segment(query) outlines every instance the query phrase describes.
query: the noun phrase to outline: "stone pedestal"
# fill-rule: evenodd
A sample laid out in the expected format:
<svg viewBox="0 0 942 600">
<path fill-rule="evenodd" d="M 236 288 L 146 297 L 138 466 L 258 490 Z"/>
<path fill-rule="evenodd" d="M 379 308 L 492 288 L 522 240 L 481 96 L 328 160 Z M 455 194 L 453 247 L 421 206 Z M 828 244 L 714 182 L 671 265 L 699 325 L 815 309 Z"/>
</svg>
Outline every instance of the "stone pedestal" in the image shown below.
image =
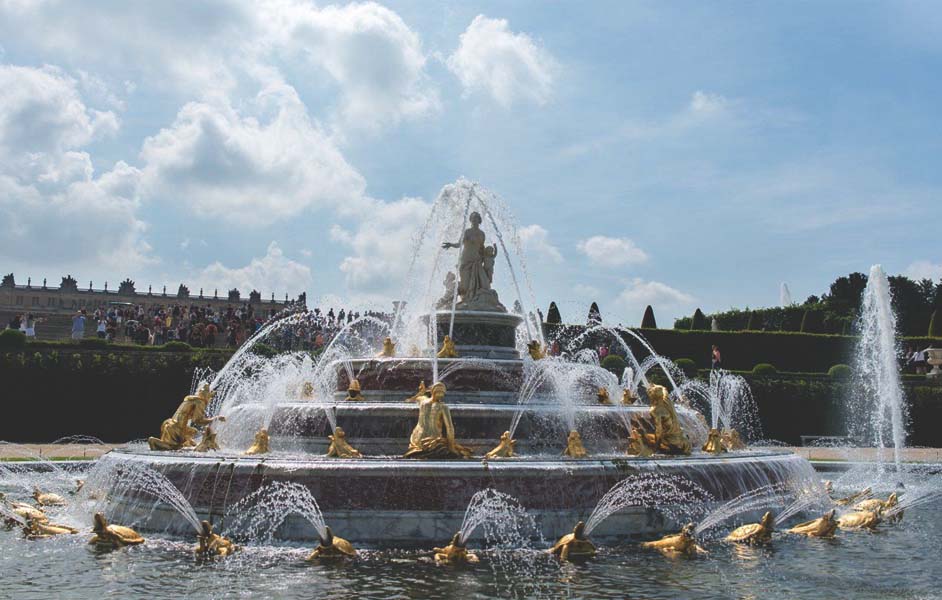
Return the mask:
<svg viewBox="0 0 942 600">
<path fill-rule="evenodd" d="M 938 378 L 942 378 L 942 370 L 940 370 L 940 366 L 942 366 L 942 349 L 929 349 L 927 353 L 928 357 L 927 361 L 933 368 L 927 375 L 927 377 Z"/>
<path fill-rule="evenodd" d="M 461 357 L 474 357 L 494 359 L 519 359 L 520 355 L 516 348 L 516 330 L 524 318 L 519 315 L 501 312 L 459 310 L 454 313 L 454 325 L 451 336 Z M 441 341 L 449 332 L 452 313 L 448 311 L 440 311 L 434 314 L 438 325 L 437 339 L 440 346 Z M 428 315 L 424 320 L 427 324 Z"/>
</svg>

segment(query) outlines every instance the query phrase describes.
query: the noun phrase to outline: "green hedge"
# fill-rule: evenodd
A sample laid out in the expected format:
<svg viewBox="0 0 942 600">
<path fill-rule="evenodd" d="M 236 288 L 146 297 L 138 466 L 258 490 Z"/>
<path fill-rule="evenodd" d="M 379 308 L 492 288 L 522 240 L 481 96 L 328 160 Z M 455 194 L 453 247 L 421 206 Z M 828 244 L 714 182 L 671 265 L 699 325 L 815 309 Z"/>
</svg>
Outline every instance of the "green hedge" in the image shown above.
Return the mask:
<svg viewBox="0 0 942 600">
<path fill-rule="evenodd" d="M 698 369 L 695 361 L 689 358 L 680 358 L 675 360 L 674 361 L 675 365 L 683 371 L 685 375 L 689 378 L 695 377 L 697 375 Z"/>
<path fill-rule="evenodd" d="M 18 350 L 24 348 L 26 344 L 26 337 L 23 332 L 15 329 L 6 329 L 0 332 L 0 350 Z"/>
<path fill-rule="evenodd" d="M 614 374 L 618 377 L 620 377 L 626 368 L 627 364 L 624 358 L 616 354 L 608 354 L 601 362 L 601 366 Z"/>
<path fill-rule="evenodd" d="M 767 363 L 760 363 L 755 365 L 752 371 L 753 374 L 763 376 L 775 375 L 778 373 L 778 369 L 774 365 Z"/>
<path fill-rule="evenodd" d="M 846 380 L 852 378 L 852 371 L 851 367 L 845 364 L 838 364 L 833 366 L 828 370 L 828 374 L 832 379 L 841 380 Z"/>
</svg>

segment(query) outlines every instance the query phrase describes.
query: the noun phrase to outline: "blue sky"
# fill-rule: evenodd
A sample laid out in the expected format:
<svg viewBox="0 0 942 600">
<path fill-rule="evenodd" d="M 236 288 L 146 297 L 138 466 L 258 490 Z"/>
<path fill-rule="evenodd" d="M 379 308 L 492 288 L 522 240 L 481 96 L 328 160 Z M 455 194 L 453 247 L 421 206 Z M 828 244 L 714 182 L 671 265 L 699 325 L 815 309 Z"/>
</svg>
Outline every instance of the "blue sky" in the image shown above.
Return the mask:
<svg viewBox="0 0 942 600">
<path fill-rule="evenodd" d="M 519 224 L 537 300 L 545 307 L 554 298 L 567 318 L 580 319 L 593 299 L 610 321 L 636 324 L 649 302 L 663 324 L 691 310 L 776 305 L 783 280 L 797 300 L 823 292 L 833 277 L 881 262 L 889 272 L 942 278 L 942 246 L 938 243 L 942 144 L 942 8 L 932 2 L 673 2 L 418 2 L 327 4 L 288 0 L 257 2 L 0 2 L 0 214 L 7 231 L 0 239 L 0 270 L 55 282 L 66 273 L 114 287 L 126 275 L 146 285 L 250 289 L 382 307 L 400 294 L 410 236 L 441 187 L 462 175 L 480 182 L 510 203 Z"/>
</svg>

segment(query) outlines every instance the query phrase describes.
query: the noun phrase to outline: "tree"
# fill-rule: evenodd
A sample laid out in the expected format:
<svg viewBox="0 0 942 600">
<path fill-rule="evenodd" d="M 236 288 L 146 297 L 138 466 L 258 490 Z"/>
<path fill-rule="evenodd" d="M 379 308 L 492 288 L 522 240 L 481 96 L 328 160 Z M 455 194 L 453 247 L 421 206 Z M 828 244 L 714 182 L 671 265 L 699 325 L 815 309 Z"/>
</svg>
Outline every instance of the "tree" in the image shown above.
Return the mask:
<svg viewBox="0 0 942 600">
<path fill-rule="evenodd" d="M 823 296 L 822 301 L 827 305 L 828 309 L 842 316 L 848 316 L 858 314 L 862 296 L 867 282 L 867 277 L 864 273 L 854 272 L 845 277 L 839 277 L 831 284 L 829 293 Z"/>
<path fill-rule="evenodd" d="M 754 310 L 750 312 L 746 326 L 746 330 L 754 331 L 758 331 L 762 329 L 762 317 L 759 311 Z"/>
<path fill-rule="evenodd" d="M 708 330 L 710 326 L 704 314 L 699 307 L 697 308 L 693 316 L 691 326 L 691 330 Z"/>
<path fill-rule="evenodd" d="M 549 324 L 556 325 L 561 324 L 561 315 L 557 306 L 555 302 L 551 300 L 548 310 L 547 314 L 546 323 Z"/>
<path fill-rule="evenodd" d="M 820 333 L 823 325 L 820 312 L 815 310 L 805 310 L 802 320 L 800 331 L 803 333 Z"/>
<path fill-rule="evenodd" d="M 599 308 L 596 302 L 592 302 L 588 314 L 587 319 L 587 323 L 589 326 L 601 324 L 602 320 Z"/>
<path fill-rule="evenodd" d="M 645 310 L 641 323 L 641 328 L 652 329 L 656 329 L 657 326 L 653 309 L 651 305 L 648 305 Z"/>
<path fill-rule="evenodd" d="M 928 335 L 932 337 L 942 338 L 942 309 L 936 308 L 932 315 L 929 326 Z"/>
</svg>

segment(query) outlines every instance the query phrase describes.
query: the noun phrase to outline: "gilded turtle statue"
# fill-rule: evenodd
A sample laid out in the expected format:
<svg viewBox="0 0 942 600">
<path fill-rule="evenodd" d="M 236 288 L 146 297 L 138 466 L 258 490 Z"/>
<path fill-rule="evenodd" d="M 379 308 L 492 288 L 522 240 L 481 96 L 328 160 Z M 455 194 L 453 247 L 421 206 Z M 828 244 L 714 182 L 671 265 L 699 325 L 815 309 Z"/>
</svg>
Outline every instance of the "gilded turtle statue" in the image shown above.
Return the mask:
<svg viewBox="0 0 942 600">
<path fill-rule="evenodd" d="M 65 525 L 49 523 L 48 521 L 40 521 L 35 519 L 27 518 L 26 523 L 23 529 L 25 537 L 31 540 L 44 539 L 59 535 L 63 535 L 78 534 L 78 529 Z"/>
<path fill-rule="evenodd" d="M 220 557 L 228 557 L 240 548 L 228 539 L 218 534 L 214 533 L 212 525 L 209 521 L 202 520 L 200 532 L 197 535 L 197 546 L 194 551 L 198 556 L 209 557 L 219 556 Z"/>
<path fill-rule="evenodd" d="M 41 507 L 50 506 L 65 506 L 67 503 L 63 497 L 57 494 L 49 492 L 41 492 L 38 488 L 33 491 L 32 496 L 37 505 Z"/>
<path fill-rule="evenodd" d="M 324 534 L 320 536 L 320 545 L 313 550 L 306 560 L 309 561 L 354 558 L 357 556 L 357 552 L 350 542 L 333 534 L 329 526 L 326 526 Z"/>
<path fill-rule="evenodd" d="M 707 554 L 707 551 L 698 545 L 694 536 L 695 527 L 693 523 L 689 523 L 682 528 L 678 533 L 665 536 L 658 540 L 641 543 L 642 548 L 655 549 L 669 556 L 676 555 L 684 555 Z"/>
<path fill-rule="evenodd" d="M 473 564 L 479 562 L 479 557 L 475 554 L 468 551 L 465 543 L 461 541 L 461 531 L 455 533 L 450 542 L 445 548 L 434 548 L 434 559 L 437 564 L 454 566 L 468 564 Z"/>
<path fill-rule="evenodd" d="M 771 536 L 774 529 L 774 520 L 770 512 L 766 512 L 761 519 L 759 523 L 754 523 L 741 526 L 733 530 L 725 539 L 729 542 L 755 544 L 767 542 L 771 540 Z"/>
<path fill-rule="evenodd" d="M 549 553 L 553 554 L 564 561 L 579 560 L 583 560 L 591 558 L 595 556 L 597 552 L 596 548 L 593 543 L 589 540 L 585 533 L 585 522 L 579 521 L 574 528 L 572 532 L 561 537 L 549 551 Z"/>
<path fill-rule="evenodd" d="M 868 487 L 850 495 L 833 501 L 839 506 L 850 506 L 868 497 L 872 494 L 872 488 Z"/>
<path fill-rule="evenodd" d="M 864 530 L 862 529 L 873 530 L 882 522 L 879 512 L 873 511 L 862 510 L 860 511 L 853 511 L 839 516 L 837 520 L 838 525 L 841 529 L 848 530 Z"/>
<path fill-rule="evenodd" d="M 853 510 L 858 511 L 869 511 L 881 513 L 897 505 L 898 503 L 898 496 L 894 491 L 885 501 L 878 498 L 873 498 L 860 501 L 853 506 Z"/>
<path fill-rule="evenodd" d="M 789 533 L 814 537 L 828 538 L 833 536 L 838 527 L 837 521 L 835 518 L 835 510 L 831 509 L 825 513 L 819 518 L 801 523 L 790 528 L 786 531 Z"/>
<path fill-rule="evenodd" d="M 512 439 L 509 431 L 506 431 L 501 434 L 498 445 L 484 455 L 486 459 L 503 458 L 509 458 L 515 456 L 514 452 L 516 440 Z"/>
<path fill-rule="evenodd" d="M 94 514 L 93 531 L 94 534 L 89 543 L 101 548 L 118 548 L 126 546 L 143 544 L 145 540 L 141 535 L 131 528 L 125 526 L 109 524 L 102 513 L 99 512 Z"/>
</svg>

